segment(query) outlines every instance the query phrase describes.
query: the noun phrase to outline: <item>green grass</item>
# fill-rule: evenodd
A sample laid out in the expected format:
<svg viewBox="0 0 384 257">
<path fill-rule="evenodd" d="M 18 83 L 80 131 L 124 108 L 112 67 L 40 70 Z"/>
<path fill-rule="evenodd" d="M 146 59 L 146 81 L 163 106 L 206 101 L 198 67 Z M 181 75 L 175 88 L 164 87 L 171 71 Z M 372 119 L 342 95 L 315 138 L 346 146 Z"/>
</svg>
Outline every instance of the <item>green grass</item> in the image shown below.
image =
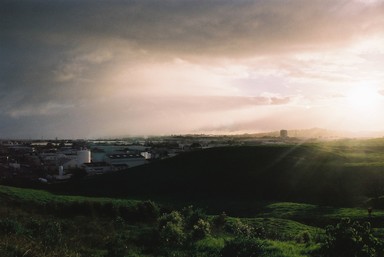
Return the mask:
<svg viewBox="0 0 384 257">
<path fill-rule="evenodd" d="M 139 215 L 144 215 L 145 210 L 139 208 L 143 202 L 134 200 L 124 200 L 118 199 L 55 195 L 44 191 L 0 186 L 0 243 L 0 256 L 50 257 L 58 256 L 69 257 L 91 256 L 98 257 L 106 257 L 108 250 L 108 244 L 118 235 L 123 235 L 132 249 L 128 250 L 131 254 L 138 253 L 138 256 L 146 256 L 141 254 L 141 245 L 146 242 L 147 235 L 152 233 L 153 227 L 151 220 L 141 219 Z"/>
<path fill-rule="evenodd" d="M 274 241 L 268 240 L 264 249 L 266 253 L 266 256 L 271 257 L 305 257 L 310 256 L 311 253 L 319 248 L 319 245 L 315 244 L 308 245 L 304 244 L 299 244 L 294 242 L 290 242 Z"/>
<path fill-rule="evenodd" d="M 225 244 L 225 240 L 229 239 L 225 237 L 214 237 L 210 236 L 198 241 L 197 241 L 194 247 L 193 252 L 198 256 L 200 256 L 219 255 L 222 248 L 223 248 Z"/>
<path fill-rule="evenodd" d="M 274 238 L 280 240 L 288 241 L 297 239 L 298 235 L 305 231 L 309 233 L 313 239 L 314 238 L 320 236 L 324 233 L 323 229 L 318 228 L 316 227 L 303 224 L 302 223 L 287 219 L 273 218 L 250 218 L 248 219 L 242 219 L 242 221 L 257 227 L 264 227 L 265 231 L 269 238 Z"/>
<path fill-rule="evenodd" d="M 344 157 L 346 161 L 345 164 L 347 166 L 359 166 L 384 167 L 384 138 L 379 138 L 377 139 L 372 139 L 360 140 L 354 139 L 326 142 L 318 144 L 319 148 L 339 155 Z"/>
<path fill-rule="evenodd" d="M 128 256 L 166 256 L 171 253 L 180 256 L 218 257 L 226 242 L 238 236 L 224 229 L 213 229 L 212 234 L 192 244 L 186 249 L 169 249 L 164 254 L 151 250 L 153 233 L 158 228 L 156 224 L 142 222 L 136 223 L 125 220 L 118 216 L 110 217 L 99 214 L 85 214 L 73 216 L 59 216 L 48 214 L 40 207 L 42 202 L 48 205 L 53 202 L 60 206 L 73 202 L 82 202 L 128 204 L 135 204 L 139 201 L 123 200 L 119 199 L 56 195 L 43 191 L 0 186 L 0 200 L 3 204 L 0 207 L 0 256 L 17 256 L 42 257 L 65 256 L 74 257 L 85 256 L 106 257 L 109 242 L 120 235 L 125 239 L 123 247 L 128 247 Z M 266 257 L 308 257 L 320 248 L 319 241 L 324 235 L 324 226 L 348 217 L 354 220 L 364 220 L 367 215 L 365 209 L 325 207 L 309 204 L 286 202 L 262 203 L 257 216 L 244 218 L 227 217 L 227 225 L 239 222 L 253 228 L 263 228 L 262 241 L 262 247 Z M 374 211 L 372 221 L 376 220 L 374 234 L 380 238 L 384 238 L 384 229 L 382 219 L 384 211 Z M 56 240 L 58 232 L 60 236 L 61 244 L 43 243 Z M 303 237 L 306 232 L 310 241 L 304 243 Z M 58 224 L 57 231 L 52 224 Z M 210 216 L 211 223 L 215 217 Z M 93 205 L 85 205 L 87 209 Z"/>
<path fill-rule="evenodd" d="M 375 141 L 345 141 L 326 143 L 294 145 L 283 145 L 239 146 L 207 149 L 199 151 L 184 153 L 173 158 L 155 162 L 121 172 L 103 175 L 79 181 L 50 185 L 48 189 L 55 192 L 95 196 L 124 197 L 140 199 L 150 199 L 183 205 L 187 202 L 203 203 L 207 206 L 215 206 L 216 210 L 224 209 L 238 215 L 247 204 L 238 205 L 235 203 L 248 201 L 248 205 L 261 201 L 280 202 L 303 202 L 318 205 L 329 205 L 339 207 L 354 207 L 363 205 L 369 198 L 384 195 L 384 188 L 380 185 L 384 178 L 384 148 L 381 144 L 384 140 L 379 140 L 379 144 Z M 246 214 L 251 215 L 256 214 L 256 210 Z"/>
<path fill-rule="evenodd" d="M 117 206 L 121 205 L 128 206 L 133 206 L 141 201 L 135 200 L 131 200 L 111 198 L 99 197 L 74 196 L 70 195 L 57 195 L 46 191 L 40 190 L 28 189 L 24 189 L 13 187 L 0 185 L 0 198 L 4 201 L 10 201 L 24 203 L 30 203 L 37 204 L 41 205 L 47 203 L 59 203 L 82 202 L 91 202 L 108 203 L 106 202 L 112 203 Z"/>
<path fill-rule="evenodd" d="M 328 224 L 333 224 L 338 222 L 342 219 L 347 217 L 355 220 L 371 222 L 374 226 L 381 226 L 384 220 L 384 210 L 378 210 L 374 209 L 370 217 L 366 208 L 339 208 L 327 206 L 321 206 L 309 204 L 285 202 L 275 203 L 267 204 L 262 210 L 261 214 L 257 215 L 262 217 L 286 219 L 301 222 L 305 224 L 317 226 L 324 226 Z"/>
</svg>

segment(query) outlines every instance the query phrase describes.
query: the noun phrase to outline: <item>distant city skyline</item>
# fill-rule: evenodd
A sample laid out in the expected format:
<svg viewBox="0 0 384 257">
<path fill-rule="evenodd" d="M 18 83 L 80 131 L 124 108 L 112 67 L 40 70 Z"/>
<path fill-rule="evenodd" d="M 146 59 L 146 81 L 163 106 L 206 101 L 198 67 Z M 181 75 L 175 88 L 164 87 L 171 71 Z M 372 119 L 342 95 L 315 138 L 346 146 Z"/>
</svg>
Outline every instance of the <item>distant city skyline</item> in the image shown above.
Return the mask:
<svg viewBox="0 0 384 257">
<path fill-rule="evenodd" d="M 384 111 L 384 1 L 342 0 L 275 0 L 267 1 L 193 0 L 93 1 L 89 0 L 71 1 L 4 0 L 0 2 L 0 138 L 93 138 L 135 135 L 162 135 L 196 133 L 249 133 L 312 128 L 316 127 L 332 130 L 365 131 L 384 131 L 384 119 L 380 117 Z"/>
</svg>

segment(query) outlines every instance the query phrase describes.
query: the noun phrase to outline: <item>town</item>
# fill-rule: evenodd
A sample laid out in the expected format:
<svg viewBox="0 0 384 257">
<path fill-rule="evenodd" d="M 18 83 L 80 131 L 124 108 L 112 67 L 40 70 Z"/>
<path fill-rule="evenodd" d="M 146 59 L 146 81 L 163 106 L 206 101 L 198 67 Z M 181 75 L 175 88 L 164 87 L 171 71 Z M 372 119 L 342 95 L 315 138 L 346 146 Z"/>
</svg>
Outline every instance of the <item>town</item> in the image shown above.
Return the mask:
<svg viewBox="0 0 384 257">
<path fill-rule="evenodd" d="M 0 178 L 2 182 L 21 179 L 43 183 L 54 183 L 67 180 L 71 178 L 78 178 L 110 172 L 120 171 L 161 159 L 173 157 L 183 152 L 199 150 L 204 148 L 219 147 L 235 145 L 272 144 L 289 140 L 294 143 L 297 139 L 289 138 L 287 130 L 281 130 L 280 134 L 266 135 L 262 137 L 257 137 L 250 135 L 224 136 L 194 135 L 152 137 L 139 137 L 122 139 L 94 140 L 63 140 L 59 139 L 47 140 L 0 140 Z"/>
</svg>

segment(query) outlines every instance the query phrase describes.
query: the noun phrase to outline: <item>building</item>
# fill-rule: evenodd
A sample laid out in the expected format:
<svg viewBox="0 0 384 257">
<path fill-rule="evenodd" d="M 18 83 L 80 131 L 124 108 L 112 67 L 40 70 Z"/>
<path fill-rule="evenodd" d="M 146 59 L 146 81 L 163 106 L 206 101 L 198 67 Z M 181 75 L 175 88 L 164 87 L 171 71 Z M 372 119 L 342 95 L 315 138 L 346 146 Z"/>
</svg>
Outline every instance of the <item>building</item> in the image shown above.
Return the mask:
<svg viewBox="0 0 384 257">
<path fill-rule="evenodd" d="M 98 148 L 94 148 L 93 150 L 92 148 L 91 157 L 92 157 L 91 162 L 105 162 L 106 156 L 106 152 L 102 149 Z"/>
<path fill-rule="evenodd" d="M 108 172 L 113 171 L 113 167 L 107 163 L 105 162 L 94 162 L 92 163 L 84 163 L 82 166 L 87 173 L 88 174 L 92 175 L 97 174 L 102 174 Z"/>
<path fill-rule="evenodd" d="M 89 150 L 79 150 L 81 151 L 77 151 L 77 165 L 79 168 L 82 164 L 86 163 L 90 163 L 91 161 L 91 151 Z"/>
<path fill-rule="evenodd" d="M 127 168 L 129 168 L 145 164 L 148 162 L 145 158 L 145 157 L 139 154 L 119 153 L 118 154 L 114 153 L 116 154 L 107 154 L 106 157 L 106 162 L 113 166 L 120 167 L 125 164 Z"/>
<path fill-rule="evenodd" d="M 288 131 L 286 130 L 280 130 L 280 137 L 283 138 L 287 138 L 288 136 Z"/>
</svg>

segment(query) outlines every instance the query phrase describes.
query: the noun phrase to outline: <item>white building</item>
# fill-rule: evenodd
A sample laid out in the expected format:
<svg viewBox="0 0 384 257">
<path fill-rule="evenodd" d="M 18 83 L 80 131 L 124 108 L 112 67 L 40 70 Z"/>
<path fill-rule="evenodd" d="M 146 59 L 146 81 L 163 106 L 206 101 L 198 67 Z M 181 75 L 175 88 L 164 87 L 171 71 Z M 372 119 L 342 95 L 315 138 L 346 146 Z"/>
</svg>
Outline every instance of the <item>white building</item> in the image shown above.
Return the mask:
<svg viewBox="0 0 384 257">
<path fill-rule="evenodd" d="M 79 150 L 81 151 L 77 151 L 77 166 L 79 167 L 85 163 L 90 163 L 91 161 L 91 151 L 89 150 Z"/>
</svg>

